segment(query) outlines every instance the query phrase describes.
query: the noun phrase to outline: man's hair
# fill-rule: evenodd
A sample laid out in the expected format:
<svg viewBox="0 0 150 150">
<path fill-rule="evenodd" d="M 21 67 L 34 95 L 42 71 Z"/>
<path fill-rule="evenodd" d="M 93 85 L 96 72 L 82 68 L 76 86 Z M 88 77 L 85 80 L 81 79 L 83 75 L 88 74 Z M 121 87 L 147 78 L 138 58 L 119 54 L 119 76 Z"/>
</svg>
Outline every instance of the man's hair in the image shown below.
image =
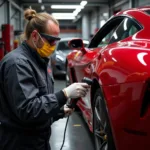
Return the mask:
<svg viewBox="0 0 150 150">
<path fill-rule="evenodd" d="M 24 38 L 28 39 L 27 40 L 29 39 L 31 34 L 34 31 L 32 30 L 36 30 L 40 33 L 45 33 L 47 30 L 47 22 L 50 20 L 54 22 L 55 24 L 59 25 L 59 22 L 49 14 L 45 12 L 41 13 L 37 13 L 35 10 L 31 9 L 26 9 L 24 12 L 24 18 L 29 22 L 26 25 L 24 34 Z"/>
</svg>

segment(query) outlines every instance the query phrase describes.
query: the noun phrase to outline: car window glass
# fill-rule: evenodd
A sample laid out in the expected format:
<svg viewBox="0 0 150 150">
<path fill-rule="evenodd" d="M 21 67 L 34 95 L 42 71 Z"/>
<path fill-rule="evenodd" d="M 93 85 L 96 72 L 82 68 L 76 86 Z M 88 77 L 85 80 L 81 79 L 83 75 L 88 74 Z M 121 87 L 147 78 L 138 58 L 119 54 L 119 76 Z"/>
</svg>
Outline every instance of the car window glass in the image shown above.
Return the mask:
<svg viewBox="0 0 150 150">
<path fill-rule="evenodd" d="M 96 34 L 92 39 L 89 45 L 89 48 L 100 47 L 107 45 L 109 43 L 110 39 L 112 36 L 112 35 L 121 22 L 123 21 L 124 17 L 118 17 L 114 18 L 108 21 Z"/>
<path fill-rule="evenodd" d="M 115 26 L 115 28 L 114 28 L 104 37 L 103 38 L 100 42 L 97 47 L 99 47 L 106 46 L 109 42 L 111 37 L 114 32 L 117 26 Z"/>
<path fill-rule="evenodd" d="M 123 22 L 121 23 L 113 34 L 111 39 L 109 43 L 109 44 L 112 43 L 122 40 L 134 34 L 141 29 L 137 24 L 138 23 L 134 22 L 131 18 L 125 18 Z"/>
<path fill-rule="evenodd" d="M 59 42 L 58 45 L 57 50 L 69 50 L 68 41 L 61 41 L 63 42 Z"/>
<path fill-rule="evenodd" d="M 150 14 L 150 10 L 145 10 L 145 11 L 149 16 Z"/>
</svg>

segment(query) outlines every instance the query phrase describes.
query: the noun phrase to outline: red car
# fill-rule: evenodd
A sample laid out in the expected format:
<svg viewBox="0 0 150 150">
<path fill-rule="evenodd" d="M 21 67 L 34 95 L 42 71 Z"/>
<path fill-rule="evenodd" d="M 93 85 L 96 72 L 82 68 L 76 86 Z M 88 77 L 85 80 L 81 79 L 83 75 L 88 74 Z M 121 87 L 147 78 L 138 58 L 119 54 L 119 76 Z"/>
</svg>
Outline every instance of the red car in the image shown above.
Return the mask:
<svg viewBox="0 0 150 150">
<path fill-rule="evenodd" d="M 85 48 L 81 39 L 72 39 L 69 44 L 73 50 L 67 57 L 67 75 L 66 79 L 70 78 L 70 82 L 81 82 L 83 77 L 87 77 L 93 80 L 93 84 L 90 89 L 87 95 L 78 102 L 78 105 L 81 110 L 90 130 L 93 132 L 95 139 L 95 150 L 150 150 L 150 7 L 143 7 L 141 8 L 131 9 L 119 12 L 108 20 L 105 24 L 96 34 L 92 39 L 87 49 Z"/>
</svg>

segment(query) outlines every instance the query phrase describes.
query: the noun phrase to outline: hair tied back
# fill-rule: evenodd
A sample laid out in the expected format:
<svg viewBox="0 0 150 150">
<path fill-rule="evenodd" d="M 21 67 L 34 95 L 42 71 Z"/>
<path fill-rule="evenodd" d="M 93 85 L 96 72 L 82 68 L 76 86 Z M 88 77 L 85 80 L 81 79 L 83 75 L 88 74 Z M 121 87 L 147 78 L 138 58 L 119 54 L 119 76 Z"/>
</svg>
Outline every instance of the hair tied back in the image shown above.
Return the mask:
<svg viewBox="0 0 150 150">
<path fill-rule="evenodd" d="M 25 10 L 24 15 L 25 19 L 29 21 L 36 16 L 36 11 L 32 9 L 28 8 L 30 9 Z"/>
</svg>

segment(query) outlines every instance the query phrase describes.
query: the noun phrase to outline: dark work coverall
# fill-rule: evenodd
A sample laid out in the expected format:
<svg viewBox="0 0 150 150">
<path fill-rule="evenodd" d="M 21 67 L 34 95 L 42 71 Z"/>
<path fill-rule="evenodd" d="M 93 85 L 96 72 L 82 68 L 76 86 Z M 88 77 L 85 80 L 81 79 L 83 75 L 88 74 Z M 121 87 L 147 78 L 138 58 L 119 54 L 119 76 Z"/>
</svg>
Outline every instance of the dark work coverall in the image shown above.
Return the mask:
<svg viewBox="0 0 150 150">
<path fill-rule="evenodd" d="M 47 58 L 44 59 L 40 57 L 38 53 L 27 45 L 24 41 L 17 49 L 7 54 L 4 58 L 0 63 L 0 150 L 50 150 L 49 140 L 51 133 L 51 129 L 50 127 L 53 121 L 57 120 L 64 115 L 64 112 L 59 109 L 66 103 L 66 98 L 62 90 L 54 94 L 53 87 L 53 80 L 51 76 L 48 60 Z M 58 116 L 61 111 L 63 115 Z"/>
</svg>

